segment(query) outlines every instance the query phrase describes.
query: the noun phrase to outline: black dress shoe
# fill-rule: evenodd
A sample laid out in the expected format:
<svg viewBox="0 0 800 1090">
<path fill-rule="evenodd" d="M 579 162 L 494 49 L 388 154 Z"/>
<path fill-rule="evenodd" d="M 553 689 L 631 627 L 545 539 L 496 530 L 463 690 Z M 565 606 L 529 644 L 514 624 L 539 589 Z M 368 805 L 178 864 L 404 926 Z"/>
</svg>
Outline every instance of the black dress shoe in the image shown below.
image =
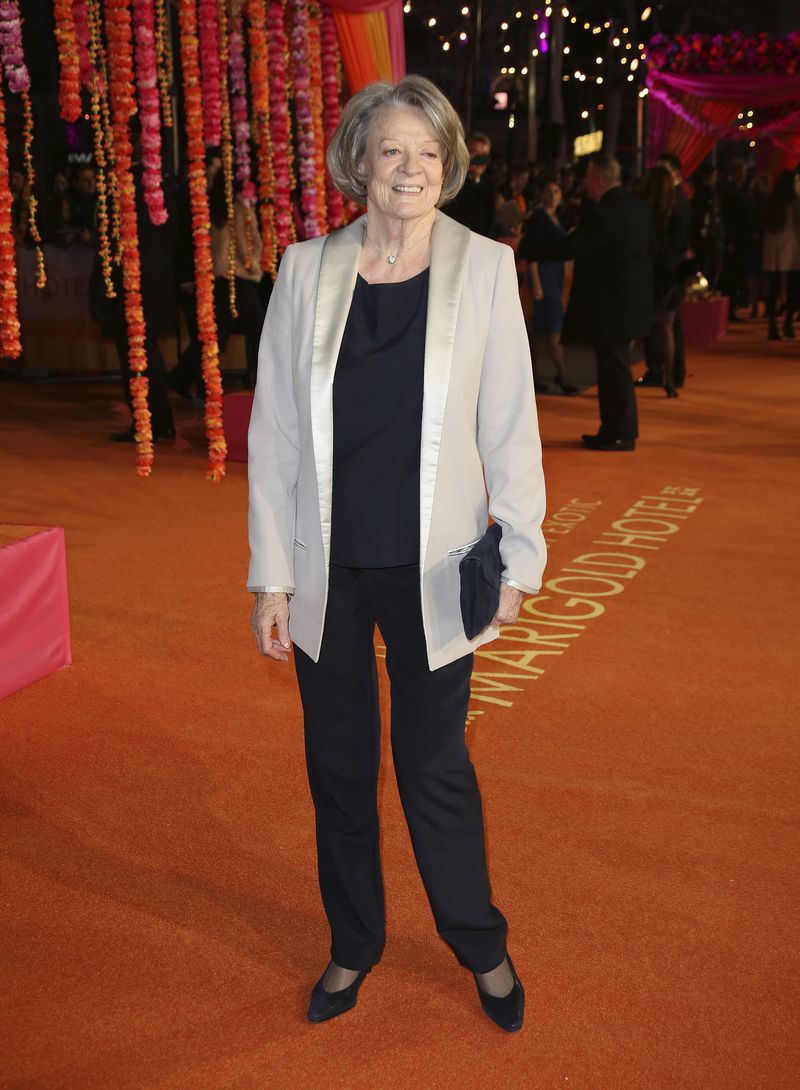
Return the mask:
<svg viewBox="0 0 800 1090">
<path fill-rule="evenodd" d="M 353 1008 L 356 1004 L 359 989 L 370 969 L 369 968 L 360 972 L 351 985 L 346 988 L 333 992 L 326 991 L 322 985 L 323 976 L 314 986 L 307 1015 L 308 1021 L 318 1023 L 331 1019 Z"/>
<path fill-rule="evenodd" d="M 678 398 L 679 394 L 675 386 L 666 386 L 665 389 L 666 396 L 669 398 Z"/>
<path fill-rule="evenodd" d="M 634 451 L 636 445 L 635 440 L 611 439 L 598 436 L 583 436 L 583 442 L 587 449 L 599 451 Z"/>
<path fill-rule="evenodd" d="M 579 393 L 579 389 L 576 385 L 569 383 L 563 383 L 560 379 L 556 378 L 556 384 L 564 395 L 569 396 L 574 396 Z"/>
<path fill-rule="evenodd" d="M 503 1030 L 509 1033 L 519 1031 L 522 1027 L 524 1015 L 524 988 L 514 968 L 510 955 L 506 956 L 513 976 L 514 982 L 512 989 L 506 996 L 500 997 L 491 996 L 479 986 L 476 974 L 474 974 L 479 997 L 483 1010 L 488 1017 Z"/>
</svg>

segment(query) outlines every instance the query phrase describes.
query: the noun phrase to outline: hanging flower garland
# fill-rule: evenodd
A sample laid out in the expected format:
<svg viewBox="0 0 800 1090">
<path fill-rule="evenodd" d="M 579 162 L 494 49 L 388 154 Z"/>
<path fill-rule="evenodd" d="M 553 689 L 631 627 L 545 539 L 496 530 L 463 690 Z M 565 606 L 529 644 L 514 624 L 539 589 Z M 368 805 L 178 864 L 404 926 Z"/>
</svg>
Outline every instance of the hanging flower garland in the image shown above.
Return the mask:
<svg viewBox="0 0 800 1090">
<path fill-rule="evenodd" d="M 725 34 L 712 35 L 696 34 L 668 37 L 660 34 L 653 37 L 648 44 L 648 58 L 651 67 L 675 74 L 698 72 L 713 74 L 751 73 L 755 71 L 767 71 L 774 74 L 794 75 L 800 72 L 800 31 L 793 31 L 783 38 L 774 38 L 765 33 L 749 35 L 738 30 Z"/>
<path fill-rule="evenodd" d="M 254 125 L 253 130 L 256 152 L 257 179 L 260 223 L 262 242 L 261 267 L 274 278 L 277 266 L 277 243 L 275 230 L 274 183 L 273 161 L 270 128 L 270 83 L 269 56 L 266 29 L 266 10 L 264 0 L 248 0 L 247 11 L 248 16 L 249 72 Z"/>
<path fill-rule="evenodd" d="M 252 181 L 250 147 L 251 134 L 248 108 L 242 8 L 240 5 L 231 15 L 229 33 L 229 59 L 231 106 L 234 146 L 235 177 L 241 184 L 241 196 L 246 203 L 254 203 L 256 196 L 255 186 Z"/>
<path fill-rule="evenodd" d="M 78 120 L 81 113 L 79 52 L 71 0 L 54 0 L 54 23 L 59 59 L 59 93 L 60 115 L 65 121 L 74 122 Z"/>
<path fill-rule="evenodd" d="M 163 123 L 166 128 L 172 128 L 174 123 L 170 90 L 173 65 L 167 26 L 167 11 L 166 6 L 167 0 L 155 0 L 155 13 L 156 17 L 155 30 L 158 83 Z"/>
<path fill-rule="evenodd" d="M 321 40 L 321 12 L 318 4 L 313 3 L 308 6 L 308 49 L 310 80 L 310 99 L 314 145 L 315 178 L 314 183 L 319 235 L 327 233 L 328 227 L 327 217 L 325 176 L 326 172 L 323 108 Z"/>
<path fill-rule="evenodd" d="M 117 298 L 113 283 L 108 200 L 108 165 L 106 157 L 106 146 L 111 137 L 105 133 L 105 116 L 108 110 L 106 85 L 102 74 L 106 68 L 105 55 L 100 26 L 99 0 L 89 0 L 88 17 L 90 35 L 89 46 L 93 71 L 90 89 L 91 112 L 97 185 L 97 210 L 98 248 L 107 299 Z"/>
<path fill-rule="evenodd" d="M 93 68 L 90 50 L 90 40 L 91 36 L 87 0 L 73 0 L 72 8 L 75 27 L 75 34 L 78 47 L 80 80 L 82 86 L 90 88 L 93 72 Z"/>
<path fill-rule="evenodd" d="M 218 4 L 217 0 L 199 0 L 198 9 L 202 99 L 204 126 L 204 140 L 207 145 L 216 146 L 220 144 L 222 137 L 220 35 Z"/>
<path fill-rule="evenodd" d="M 113 134 L 116 160 L 115 165 L 119 203 L 125 312 L 129 346 L 129 367 L 132 373 L 130 384 L 134 422 L 137 473 L 141 476 L 150 476 L 153 460 L 152 424 L 148 403 L 148 385 L 145 343 L 146 331 L 141 292 L 141 273 L 135 191 L 132 169 L 132 146 L 129 124 L 136 111 L 134 88 L 133 35 L 128 0 L 104 0 L 109 69 L 115 74 L 110 87 Z"/>
<path fill-rule="evenodd" d="M 37 208 L 35 166 L 32 155 L 32 147 L 34 130 L 33 115 L 29 91 L 30 85 L 30 75 L 24 58 L 22 36 L 22 21 L 17 0 L 1 0 L 0 5 L 0 56 L 8 85 L 11 92 L 20 94 L 23 106 L 23 158 L 30 194 L 27 207 L 27 226 L 34 244 L 37 268 L 35 281 L 38 288 L 44 288 L 46 284 L 44 261 L 37 221 Z"/>
<path fill-rule="evenodd" d="M 179 0 L 179 21 L 186 124 L 188 169 L 194 249 L 198 334 L 202 347 L 202 369 L 206 393 L 205 408 L 205 422 L 209 448 L 209 464 L 208 477 L 215 482 L 221 481 L 225 472 L 226 445 L 222 417 L 222 384 L 219 366 L 219 355 L 214 304 L 213 269 L 210 241 L 210 222 L 205 167 L 203 96 L 198 51 L 199 44 L 195 0 Z"/>
<path fill-rule="evenodd" d="M 311 104 L 311 91 L 308 42 L 307 7 L 305 0 L 289 0 L 290 27 L 289 38 L 292 80 L 297 128 L 297 150 L 299 163 L 300 197 L 305 238 L 309 239 L 321 235 L 318 198 L 316 187 L 316 162 L 313 119 Z"/>
<path fill-rule="evenodd" d="M 339 123 L 340 117 L 341 71 L 340 57 L 334 17 L 330 8 L 326 3 L 322 9 L 321 44 L 324 146 L 327 147 Z M 336 229 L 344 224 L 344 204 L 342 195 L 333 184 L 331 177 L 326 171 L 325 178 L 329 229 Z"/>
<path fill-rule="evenodd" d="M 285 28 L 285 13 L 283 0 L 271 0 L 268 10 L 268 37 L 270 84 L 270 110 L 274 181 L 274 219 L 279 251 L 283 251 L 296 237 L 291 201 L 291 194 L 294 184 L 291 156 L 291 118 L 288 105 L 288 45 Z"/>
<path fill-rule="evenodd" d="M 9 173 L 8 148 L 5 124 L 5 98 L 0 88 L 0 357 L 17 358 L 21 354 L 20 329 L 17 305 L 17 279 L 15 245 L 12 230 L 12 199 L 8 181 Z"/>
<path fill-rule="evenodd" d="M 236 251 L 235 216 L 233 176 L 233 140 L 229 94 L 228 69 L 228 35 L 227 0 L 218 0 L 219 39 L 220 43 L 221 143 L 223 177 L 227 217 L 227 276 L 229 291 L 229 304 L 232 317 L 237 318 L 235 273 Z"/>
<path fill-rule="evenodd" d="M 164 202 L 162 183 L 162 161 L 161 120 L 154 30 L 155 22 L 154 0 L 133 0 L 133 11 L 136 71 L 141 132 L 143 170 L 142 181 L 145 202 L 151 222 L 156 225 L 164 224 L 168 217 Z"/>
</svg>

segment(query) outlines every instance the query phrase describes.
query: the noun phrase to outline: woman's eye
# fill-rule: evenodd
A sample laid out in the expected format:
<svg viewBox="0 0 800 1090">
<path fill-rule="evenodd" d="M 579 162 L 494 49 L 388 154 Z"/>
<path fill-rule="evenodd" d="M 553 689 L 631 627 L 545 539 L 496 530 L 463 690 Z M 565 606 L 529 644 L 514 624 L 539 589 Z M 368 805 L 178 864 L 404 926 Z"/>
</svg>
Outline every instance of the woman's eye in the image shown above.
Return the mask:
<svg viewBox="0 0 800 1090">
<path fill-rule="evenodd" d="M 394 148 L 390 148 L 385 150 L 384 154 L 389 155 L 393 155 L 397 153 L 398 149 Z"/>
</svg>

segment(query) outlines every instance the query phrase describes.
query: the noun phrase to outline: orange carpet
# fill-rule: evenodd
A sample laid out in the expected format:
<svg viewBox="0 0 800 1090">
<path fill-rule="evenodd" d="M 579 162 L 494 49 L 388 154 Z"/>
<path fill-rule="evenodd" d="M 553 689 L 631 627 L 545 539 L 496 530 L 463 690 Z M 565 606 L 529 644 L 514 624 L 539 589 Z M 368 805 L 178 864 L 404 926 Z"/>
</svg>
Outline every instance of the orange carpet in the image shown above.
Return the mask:
<svg viewBox="0 0 800 1090">
<path fill-rule="evenodd" d="M 245 467 L 233 464 L 220 488 L 205 482 L 201 431 L 179 405 L 179 442 L 160 446 L 151 480 L 134 476 L 131 450 L 109 444 L 103 435 L 121 414 L 115 387 L 2 385 L 2 521 L 66 527 L 75 666 L 10 697 L 0 707 L 2 830 L 0 1086 L 17 1090 L 258 1090 L 278 1088 L 530 1088 L 534 1090 L 778 1090 L 798 1087 L 798 626 L 797 621 L 799 360 L 793 346 L 766 346 L 763 328 L 750 325 L 710 351 L 690 351 L 690 379 L 677 402 L 649 389 L 640 395 L 642 441 L 634 455 L 586 453 L 574 440 L 597 425 L 595 397 L 542 399 L 541 416 L 549 490 L 550 588 L 525 627 L 489 647 L 477 666 L 469 736 L 484 795 L 494 896 L 510 920 L 510 947 L 528 992 L 523 1033 L 507 1038 L 481 1015 L 472 981 L 435 934 L 402 819 L 387 753 L 380 787 L 389 935 L 384 962 L 366 979 L 356 1011 L 321 1027 L 303 1021 L 309 988 L 328 960 L 328 938 L 316 887 L 311 814 L 304 773 L 299 703 L 291 670 L 257 658 L 248 626 Z"/>
</svg>

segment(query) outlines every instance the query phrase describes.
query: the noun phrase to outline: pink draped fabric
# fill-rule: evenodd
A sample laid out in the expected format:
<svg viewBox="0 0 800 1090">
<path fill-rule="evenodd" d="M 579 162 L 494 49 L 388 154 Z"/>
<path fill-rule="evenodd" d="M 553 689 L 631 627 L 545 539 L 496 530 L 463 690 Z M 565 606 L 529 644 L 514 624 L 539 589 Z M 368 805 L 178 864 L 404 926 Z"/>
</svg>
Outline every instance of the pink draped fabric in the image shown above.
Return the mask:
<svg viewBox="0 0 800 1090">
<path fill-rule="evenodd" d="M 329 5 L 336 19 L 343 61 L 351 93 L 358 91 L 366 84 L 377 78 L 396 81 L 405 76 L 406 68 L 402 0 L 330 0 Z M 388 42 L 388 63 L 384 63 L 384 41 Z M 381 23 L 380 29 L 374 22 L 377 17 Z"/>
<path fill-rule="evenodd" d="M 684 174 L 690 175 L 707 155 L 714 143 L 721 139 L 740 140 L 767 140 L 791 155 L 800 126 L 800 76 L 764 73 L 733 75 L 705 74 L 680 75 L 651 69 L 647 79 L 651 95 L 649 116 L 648 161 L 652 163 L 661 151 L 670 150 L 680 157 Z M 745 108 L 774 111 L 771 117 L 747 130 L 740 129 L 738 115 Z M 774 115 L 783 106 L 786 111 Z"/>
</svg>

